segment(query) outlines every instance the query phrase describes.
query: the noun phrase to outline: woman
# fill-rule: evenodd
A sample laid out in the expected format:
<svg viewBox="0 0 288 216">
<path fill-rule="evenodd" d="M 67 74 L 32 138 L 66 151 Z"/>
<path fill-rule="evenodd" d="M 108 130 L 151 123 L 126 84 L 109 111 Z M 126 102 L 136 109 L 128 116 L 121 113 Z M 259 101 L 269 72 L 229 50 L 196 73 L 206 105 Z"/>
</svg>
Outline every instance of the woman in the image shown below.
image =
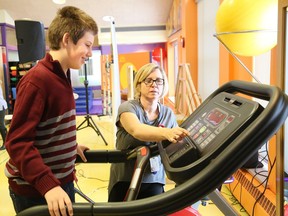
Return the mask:
<svg viewBox="0 0 288 216">
<path fill-rule="evenodd" d="M 2 80 L 0 80 L 0 131 L 3 142 L 2 147 L 1 145 L 0 150 L 4 150 L 5 148 L 5 142 L 7 130 L 5 124 L 5 119 L 4 121 L 5 115 L 5 114 L 7 107 L 7 103 L 5 99 L 4 98 L 2 88 Z"/>
<path fill-rule="evenodd" d="M 160 103 L 159 100 L 165 96 L 168 91 L 168 84 L 166 74 L 157 64 L 149 63 L 140 68 L 136 75 L 134 80 L 135 96 L 134 100 L 127 101 L 121 104 L 118 111 L 118 115 L 116 120 L 117 132 L 116 148 L 120 150 L 127 149 L 133 149 L 138 146 L 148 146 L 159 141 L 166 140 L 175 143 L 188 135 L 188 131 L 182 128 L 178 127 L 175 115 L 170 108 Z M 119 163 L 111 164 L 109 187 L 109 202 L 124 201 L 133 174 L 135 161 L 131 160 L 124 163 Z M 138 199 L 149 197 L 164 192 L 165 178 L 164 169 L 159 155 L 149 159 L 150 163 L 145 171 L 142 181 L 141 187 L 138 195 Z"/>
</svg>

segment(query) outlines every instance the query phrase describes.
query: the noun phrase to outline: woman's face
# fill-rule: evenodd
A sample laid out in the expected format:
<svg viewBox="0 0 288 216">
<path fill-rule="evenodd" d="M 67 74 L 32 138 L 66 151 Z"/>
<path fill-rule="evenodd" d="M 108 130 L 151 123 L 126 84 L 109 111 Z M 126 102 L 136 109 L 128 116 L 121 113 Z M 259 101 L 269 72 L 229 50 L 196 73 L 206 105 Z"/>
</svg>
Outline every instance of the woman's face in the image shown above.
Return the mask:
<svg viewBox="0 0 288 216">
<path fill-rule="evenodd" d="M 157 100 L 161 97 L 163 90 L 164 83 L 162 74 L 160 70 L 159 69 L 155 69 L 151 74 L 149 74 L 147 78 L 140 83 L 141 87 L 140 89 L 141 95 L 141 97 L 145 97 L 145 98 L 153 100 Z"/>
<path fill-rule="evenodd" d="M 68 67 L 74 69 L 80 69 L 81 67 L 85 62 L 85 60 L 92 56 L 92 48 L 94 40 L 94 35 L 90 32 L 86 32 L 82 38 L 80 38 L 76 44 L 73 43 L 71 39 L 69 39 L 69 43 L 67 47 L 68 59 Z"/>
</svg>

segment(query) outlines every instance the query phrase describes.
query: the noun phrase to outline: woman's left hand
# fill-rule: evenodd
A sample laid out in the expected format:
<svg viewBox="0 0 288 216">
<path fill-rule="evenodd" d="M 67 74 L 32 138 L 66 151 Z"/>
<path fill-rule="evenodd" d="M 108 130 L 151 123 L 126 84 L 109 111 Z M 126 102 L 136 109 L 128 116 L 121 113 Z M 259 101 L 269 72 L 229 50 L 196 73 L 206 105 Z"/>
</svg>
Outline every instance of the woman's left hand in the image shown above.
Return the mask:
<svg viewBox="0 0 288 216">
<path fill-rule="evenodd" d="M 87 160 L 84 154 L 85 151 L 88 150 L 89 150 L 89 148 L 83 145 L 79 145 L 78 143 L 77 148 L 77 153 L 81 158 L 83 161 L 83 162 L 87 162 Z"/>
</svg>

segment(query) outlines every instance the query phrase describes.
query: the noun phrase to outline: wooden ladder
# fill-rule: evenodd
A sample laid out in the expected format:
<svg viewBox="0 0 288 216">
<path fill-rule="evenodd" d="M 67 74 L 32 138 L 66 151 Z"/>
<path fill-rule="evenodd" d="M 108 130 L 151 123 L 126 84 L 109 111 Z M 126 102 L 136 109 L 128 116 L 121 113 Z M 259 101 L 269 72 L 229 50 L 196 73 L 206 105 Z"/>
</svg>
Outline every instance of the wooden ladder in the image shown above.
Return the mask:
<svg viewBox="0 0 288 216">
<path fill-rule="evenodd" d="M 201 99 L 199 95 L 196 91 L 191 75 L 190 70 L 190 65 L 188 64 L 181 64 L 183 65 L 179 65 L 179 69 L 177 79 L 175 94 L 175 110 L 179 113 L 185 114 L 186 115 L 190 115 L 201 103 Z"/>
</svg>

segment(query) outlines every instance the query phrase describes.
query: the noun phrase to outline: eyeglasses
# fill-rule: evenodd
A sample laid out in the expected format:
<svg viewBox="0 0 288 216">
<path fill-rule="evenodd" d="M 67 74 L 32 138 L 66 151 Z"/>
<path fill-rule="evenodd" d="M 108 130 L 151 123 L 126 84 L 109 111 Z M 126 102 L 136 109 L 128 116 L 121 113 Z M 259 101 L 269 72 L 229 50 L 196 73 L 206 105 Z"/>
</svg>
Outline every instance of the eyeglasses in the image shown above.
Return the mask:
<svg viewBox="0 0 288 216">
<path fill-rule="evenodd" d="M 147 78 L 142 82 L 144 82 L 146 86 L 152 86 L 154 82 L 155 82 L 157 86 L 159 85 L 163 85 L 164 83 L 164 79 L 158 78 L 154 80 L 151 78 Z"/>
</svg>

